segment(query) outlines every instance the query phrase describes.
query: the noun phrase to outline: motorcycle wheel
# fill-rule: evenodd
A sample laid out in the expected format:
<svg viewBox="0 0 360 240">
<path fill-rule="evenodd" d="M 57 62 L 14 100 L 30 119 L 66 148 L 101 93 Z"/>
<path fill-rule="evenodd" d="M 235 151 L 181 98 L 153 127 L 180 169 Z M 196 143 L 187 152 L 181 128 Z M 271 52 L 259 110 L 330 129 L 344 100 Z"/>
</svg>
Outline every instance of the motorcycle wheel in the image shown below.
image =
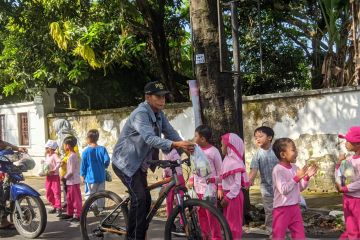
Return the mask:
<svg viewBox="0 0 360 240">
<path fill-rule="evenodd" d="M 30 196 L 22 196 L 17 200 L 21 209 L 23 216 L 23 220 L 16 207 L 14 205 L 14 210 L 12 214 L 12 219 L 15 227 L 19 234 L 25 237 L 31 239 L 36 238 L 41 235 L 44 231 L 46 226 L 47 220 L 47 216 L 45 206 L 40 197 Z"/>
</svg>

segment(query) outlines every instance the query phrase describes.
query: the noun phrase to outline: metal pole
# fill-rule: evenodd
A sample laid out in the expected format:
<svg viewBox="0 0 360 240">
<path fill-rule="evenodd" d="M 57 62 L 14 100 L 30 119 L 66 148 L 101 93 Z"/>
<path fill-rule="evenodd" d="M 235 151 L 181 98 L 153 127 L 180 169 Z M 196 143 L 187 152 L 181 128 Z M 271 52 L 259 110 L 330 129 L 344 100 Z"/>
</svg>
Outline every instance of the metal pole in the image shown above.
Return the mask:
<svg viewBox="0 0 360 240">
<path fill-rule="evenodd" d="M 234 72 L 239 73 L 240 72 L 240 63 L 239 40 L 238 32 L 239 28 L 239 22 L 237 9 L 238 3 L 234 1 L 231 4 L 231 18 L 232 30 L 233 50 Z M 236 118 L 239 128 L 238 132 L 240 137 L 244 139 L 243 121 L 242 110 L 242 92 L 239 74 L 236 74 L 234 74 L 234 97 L 236 112 Z M 248 223 L 250 220 L 249 212 L 251 207 L 250 202 L 249 191 L 243 188 L 244 200 L 244 204 L 243 208 L 244 212 L 244 223 Z M 245 162 L 245 152 L 244 154 L 244 164 Z"/>
<path fill-rule="evenodd" d="M 223 34 L 223 30 L 222 7 L 221 0 L 217 0 L 217 5 L 218 23 L 219 41 L 219 54 L 220 68 L 220 72 L 223 72 L 223 42 L 222 38 Z"/>
<path fill-rule="evenodd" d="M 260 73 L 263 74 L 263 60 L 262 43 L 262 28 L 261 17 L 260 4 L 260 0 L 257 1 L 258 7 L 258 16 L 259 32 L 259 43 L 260 59 Z"/>
<path fill-rule="evenodd" d="M 234 1 L 232 2 L 231 3 L 231 14 L 232 34 L 233 52 L 234 72 L 240 73 L 240 63 L 239 42 L 239 38 L 238 34 L 239 24 L 237 8 L 238 4 L 238 3 Z M 242 107 L 242 93 L 239 74 L 234 74 L 234 97 L 236 112 L 236 119 L 239 126 L 239 135 L 242 139 L 244 137 L 243 130 Z"/>
</svg>

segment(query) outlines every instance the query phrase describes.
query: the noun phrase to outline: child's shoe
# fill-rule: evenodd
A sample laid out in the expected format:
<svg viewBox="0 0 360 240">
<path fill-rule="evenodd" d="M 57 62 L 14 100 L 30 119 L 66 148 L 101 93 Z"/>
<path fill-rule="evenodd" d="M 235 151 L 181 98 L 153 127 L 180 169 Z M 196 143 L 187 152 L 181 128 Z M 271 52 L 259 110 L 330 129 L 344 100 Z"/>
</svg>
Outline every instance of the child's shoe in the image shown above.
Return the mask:
<svg viewBox="0 0 360 240">
<path fill-rule="evenodd" d="M 57 213 L 56 217 L 58 217 L 62 216 L 62 212 L 61 209 L 56 209 L 56 215 Z"/>
<path fill-rule="evenodd" d="M 67 205 L 67 203 L 64 203 L 62 206 L 62 210 L 66 211 Z"/>
<path fill-rule="evenodd" d="M 77 217 L 73 217 L 70 221 L 70 222 L 75 223 L 79 223 L 80 221 L 81 220 Z"/>
<path fill-rule="evenodd" d="M 60 215 L 59 219 L 60 217 L 60 220 L 68 220 L 73 218 L 73 216 L 67 214 L 64 214 Z"/>
</svg>

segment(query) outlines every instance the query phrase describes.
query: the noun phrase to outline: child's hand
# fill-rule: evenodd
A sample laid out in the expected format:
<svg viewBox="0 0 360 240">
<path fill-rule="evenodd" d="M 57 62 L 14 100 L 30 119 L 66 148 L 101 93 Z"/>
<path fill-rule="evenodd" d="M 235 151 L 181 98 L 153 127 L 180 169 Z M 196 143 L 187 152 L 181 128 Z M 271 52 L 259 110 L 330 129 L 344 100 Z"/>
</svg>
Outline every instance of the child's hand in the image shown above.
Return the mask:
<svg viewBox="0 0 360 240">
<path fill-rule="evenodd" d="M 305 175 L 308 168 L 308 166 L 304 166 L 302 169 L 298 169 L 296 175 L 299 179 L 302 179 Z"/>
<path fill-rule="evenodd" d="M 228 203 L 229 202 L 225 199 L 227 198 L 223 198 L 220 203 L 220 204 L 222 207 L 223 208 L 227 207 Z"/>
<path fill-rule="evenodd" d="M 342 188 L 340 184 L 336 182 L 335 181 L 335 186 L 337 190 L 337 191 L 341 193 L 342 192 Z"/>
<path fill-rule="evenodd" d="M 64 167 L 65 163 L 64 161 L 61 161 L 60 166 L 63 167 Z"/>
<path fill-rule="evenodd" d="M 343 153 L 341 154 L 340 154 L 338 158 L 338 162 L 339 164 L 344 160 L 346 159 L 346 155 L 347 154 Z"/>
<path fill-rule="evenodd" d="M 308 168 L 306 172 L 306 175 L 309 177 L 315 176 L 314 175 L 317 173 L 318 167 L 313 165 L 309 167 Z"/>
<path fill-rule="evenodd" d="M 217 196 L 220 201 L 222 199 L 224 195 L 223 190 L 219 189 L 218 191 L 217 189 Z"/>
<path fill-rule="evenodd" d="M 84 184 L 84 177 L 82 176 L 80 176 L 81 183 Z"/>
</svg>

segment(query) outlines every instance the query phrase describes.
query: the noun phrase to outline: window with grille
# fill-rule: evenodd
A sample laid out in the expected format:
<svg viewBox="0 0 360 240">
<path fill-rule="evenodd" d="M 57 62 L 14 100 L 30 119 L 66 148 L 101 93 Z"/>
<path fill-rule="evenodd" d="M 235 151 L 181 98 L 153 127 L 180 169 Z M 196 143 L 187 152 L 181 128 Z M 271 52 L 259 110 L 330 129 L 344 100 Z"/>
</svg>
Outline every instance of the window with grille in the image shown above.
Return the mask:
<svg viewBox="0 0 360 240">
<path fill-rule="evenodd" d="M 28 118 L 28 114 L 26 113 L 20 113 L 18 114 L 19 124 L 19 144 L 22 145 L 29 145 L 29 133 Z"/>
<path fill-rule="evenodd" d="M 0 115 L 0 140 L 5 140 L 5 115 Z"/>
</svg>

